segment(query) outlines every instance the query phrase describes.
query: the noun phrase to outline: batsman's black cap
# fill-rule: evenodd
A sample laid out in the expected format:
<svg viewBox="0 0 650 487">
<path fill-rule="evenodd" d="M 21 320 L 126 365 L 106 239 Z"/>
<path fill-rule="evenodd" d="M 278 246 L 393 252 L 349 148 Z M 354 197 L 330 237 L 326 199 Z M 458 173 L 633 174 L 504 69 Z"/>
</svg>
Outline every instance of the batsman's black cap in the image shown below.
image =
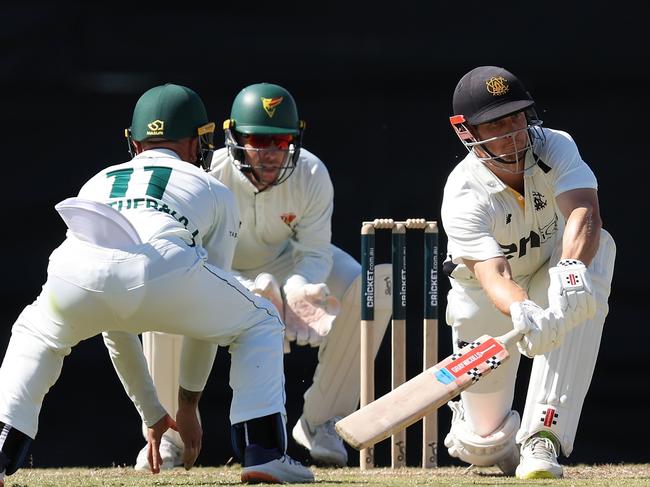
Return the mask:
<svg viewBox="0 0 650 487">
<path fill-rule="evenodd" d="M 455 115 L 463 115 L 468 124 L 477 125 L 492 121 L 528 108 L 534 105 L 534 101 L 518 78 L 504 68 L 493 66 L 481 66 L 471 70 L 461 78 L 455 89 L 453 97 L 453 109 Z"/>
</svg>

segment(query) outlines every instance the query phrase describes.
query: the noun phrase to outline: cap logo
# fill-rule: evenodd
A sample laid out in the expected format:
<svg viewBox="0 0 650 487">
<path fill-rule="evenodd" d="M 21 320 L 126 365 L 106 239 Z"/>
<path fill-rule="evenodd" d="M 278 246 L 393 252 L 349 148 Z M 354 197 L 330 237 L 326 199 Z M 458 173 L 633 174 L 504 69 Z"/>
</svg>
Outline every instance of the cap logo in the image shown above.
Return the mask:
<svg viewBox="0 0 650 487">
<path fill-rule="evenodd" d="M 147 133 L 146 131 L 147 136 L 153 136 L 164 135 L 164 121 L 160 120 L 156 120 L 147 124 L 147 129 L 148 127 Z"/>
<path fill-rule="evenodd" d="M 500 76 L 495 76 L 486 81 L 487 91 L 494 96 L 500 96 L 506 94 L 509 90 L 508 82 L 504 77 Z"/>
<path fill-rule="evenodd" d="M 264 109 L 270 118 L 273 118 L 276 108 L 281 104 L 283 100 L 282 96 L 278 97 L 268 98 L 261 97 L 262 104 Z"/>
</svg>

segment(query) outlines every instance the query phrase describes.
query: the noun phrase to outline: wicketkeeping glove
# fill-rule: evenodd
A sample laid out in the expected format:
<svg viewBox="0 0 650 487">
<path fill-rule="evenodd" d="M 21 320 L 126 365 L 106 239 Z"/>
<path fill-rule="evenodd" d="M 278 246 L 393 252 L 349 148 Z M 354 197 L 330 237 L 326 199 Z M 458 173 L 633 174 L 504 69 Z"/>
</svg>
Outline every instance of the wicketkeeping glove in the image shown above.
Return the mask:
<svg viewBox="0 0 650 487">
<path fill-rule="evenodd" d="M 253 287 L 250 291 L 269 300 L 276 308 L 281 317 L 283 317 L 283 304 L 281 292 L 278 282 L 272 274 L 268 273 L 261 273 L 256 276 Z"/>
<path fill-rule="evenodd" d="M 596 312 L 596 301 L 592 291 L 592 287 L 587 268 L 581 261 L 573 259 L 561 259 L 555 267 L 549 268 L 550 283 L 548 291 L 549 306 L 553 309 L 560 312 L 564 318 L 568 330 L 585 321 L 594 317 Z"/>
<path fill-rule="evenodd" d="M 278 282 L 272 274 L 268 273 L 261 273 L 256 276 L 253 287 L 250 291 L 269 300 L 276 308 L 282 320 L 284 321 L 284 306 L 281 291 Z M 284 352 L 288 353 L 291 351 L 289 342 L 285 331 Z"/>
<path fill-rule="evenodd" d="M 330 295 L 329 288 L 322 282 L 317 284 L 306 284 L 295 289 L 286 290 L 284 315 L 286 328 L 285 335 L 291 341 L 295 340 L 298 345 L 310 345 L 315 348 L 320 345 L 323 339 L 329 332 L 333 322 L 340 310 L 340 303 L 336 297 Z"/>
</svg>

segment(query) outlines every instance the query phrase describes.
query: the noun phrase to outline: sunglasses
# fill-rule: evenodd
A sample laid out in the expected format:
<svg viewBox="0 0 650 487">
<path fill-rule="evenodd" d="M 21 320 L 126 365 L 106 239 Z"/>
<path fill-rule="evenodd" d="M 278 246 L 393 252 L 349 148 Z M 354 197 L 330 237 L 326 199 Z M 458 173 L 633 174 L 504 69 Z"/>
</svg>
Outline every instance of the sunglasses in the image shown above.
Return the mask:
<svg viewBox="0 0 650 487">
<path fill-rule="evenodd" d="M 243 143 L 259 148 L 264 148 L 268 147 L 272 144 L 276 146 L 278 149 L 285 150 L 289 149 L 289 144 L 294 140 L 294 136 L 290 134 L 272 135 L 241 134 L 240 134 Z"/>
</svg>

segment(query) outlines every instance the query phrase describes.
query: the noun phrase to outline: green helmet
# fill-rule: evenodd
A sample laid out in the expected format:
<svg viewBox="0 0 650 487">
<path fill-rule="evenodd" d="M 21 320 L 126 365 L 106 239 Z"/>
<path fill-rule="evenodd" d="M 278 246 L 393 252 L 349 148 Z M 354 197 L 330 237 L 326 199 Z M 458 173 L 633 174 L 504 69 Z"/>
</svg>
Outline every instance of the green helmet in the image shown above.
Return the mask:
<svg viewBox="0 0 650 487">
<path fill-rule="evenodd" d="M 126 130 L 126 135 L 129 140 L 129 150 L 133 156 L 131 139 L 139 142 L 147 140 L 169 140 L 174 141 L 189 137 L 200 137 L 199 162 L 205 167 L 214 149 L 213 140 L 215 124 L 209 122 L 204 104 L 199 95 L 194 91 L 184 86 L 169 83 L 148 89 L 139 99 L 134 109 L 131 127 Z"/>
<path fill-rule="evenodd" d="M 244 134 L 286 134 L 299 135 L 302 127 L 299 119 L 296 104 L 292 96 L 287 90 L 280 86 L 268 83 L 260 83 L 251 85 L 241 90 L 233 102 L 230 117 L 224 124 L 228 123 L 228 128 Z"/>
<path fill-rule="evenodd" d="M 298 161 L 302 143 L 302 139 L 305 123 L 299 119 L 297 107 L 293 97 L 286 89 L 278 85 L 269 83 L 259 83 L 248 86 L 240 91 L 233 102 L 229 119 L 224 121 L 223 126 L 225 133 L 225 144 L 236 167 L 242 171 L 255 175 L 255 168 L 245 161 L 245 151 L 239 135 L 261 135 L 272 136 L 289 135 L 293 136 L 290 144 L 287 149 L 271 148 L 246 149 L 262 152 L 271 150 L 275 151 L 282 150 L 286 151 L 286 158 L 274 185 L 281 184 L 291 175 Z"/>
</svg>

